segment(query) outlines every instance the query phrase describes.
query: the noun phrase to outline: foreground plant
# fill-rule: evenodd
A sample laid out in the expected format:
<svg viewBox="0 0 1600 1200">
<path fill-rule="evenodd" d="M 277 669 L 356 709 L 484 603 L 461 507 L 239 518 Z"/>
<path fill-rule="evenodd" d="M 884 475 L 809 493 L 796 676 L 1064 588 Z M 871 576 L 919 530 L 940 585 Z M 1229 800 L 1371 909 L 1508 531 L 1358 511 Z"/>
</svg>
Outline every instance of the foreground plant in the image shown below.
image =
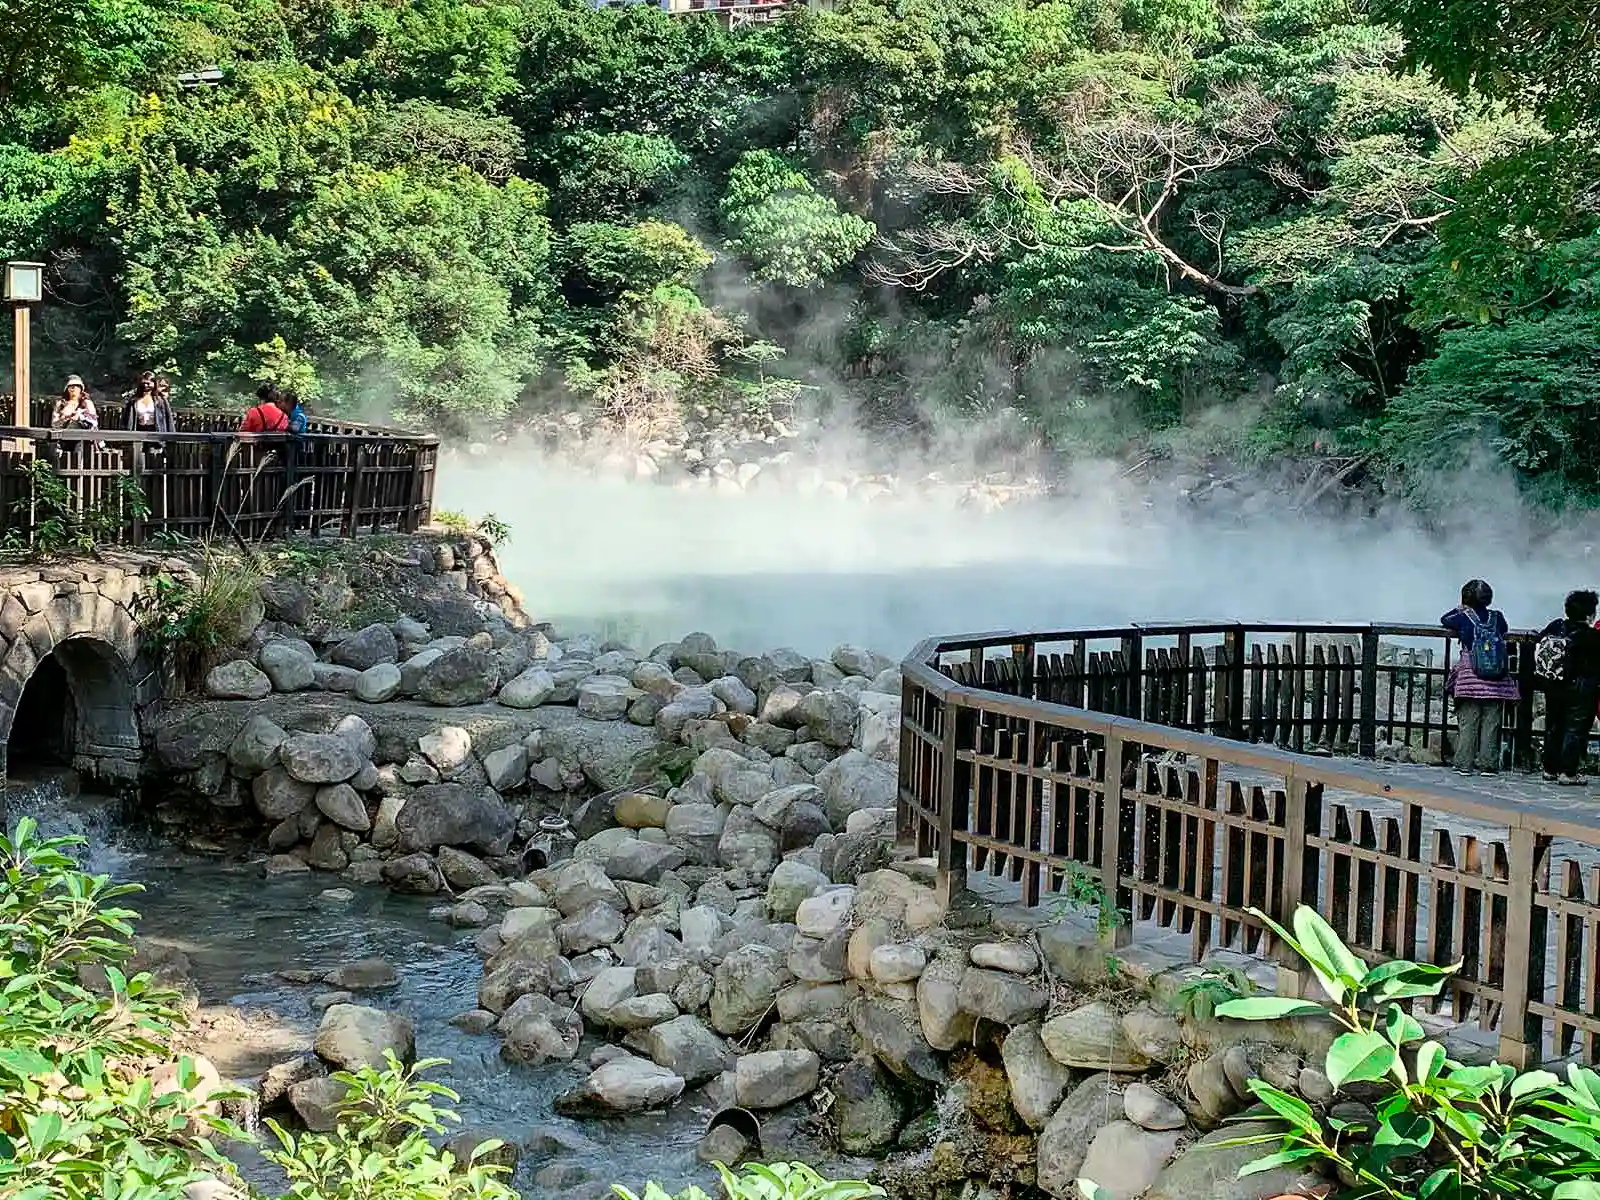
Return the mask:
<svg viewBox="0 0 1600 1200">
<path fill-rule="evenodd" d="M 140 889 L 82 873 L 68 851 L 83 839 L 40 837 L 34 820 L 20 821 L 14 839 L 0 834 L 0 1195 L 12 1200 L 159 1200 L 179 1195 L 188 1183 L 233 1172 L 210 1139 L 237 1136 L 238 1130 L 209 1111 L 195 1094 L 199 1080 L 191 1061 L 179 1060 L 176 1088 L 157 1096 L 150 1068 L 178 1059 L 173 1036 L 179 1020 L 176 995 L 155 986 L 147 974 L 127 976 L 121 968 L 131 954 L 131 913 L 113 902 Z M 81 980 L 103 970 L 107 994 L 99 994 Z"/>
<path fill-rule="evenodd" d="M 302 1200 L 517 1200 L 517 1194 L 503 1182 L 506 1169 L 483 1161 L 503 1144 L 493 1140 L 480 1143 L 464 1165 L 430 1143 L 429 1135 L 442 1135 L 458 1115 L 435 1102 L 458 1103 L 458 1094 L 421 1076 L 447 1060 L 426 1059 L 406 1068 L 387 1050 L 384 1070 L 366 1067 L 352 1073 L 335 1073 L 332 1078 L 347 1088 L 334 1134 L 290 1133 L 275 1121 L 267 1122 L 281 1148 L 264 1150 L 264 1156 L 282 1169 L 291 1183 L 290 1195 Z"/>
<path fill-rule="evenodd" d="M 810 1167 L 800 1163 L 748 1164 L 737 1173 L 719 1162 L 716 1167 L 721 1179 L 725 1200 L 863 1200 L 887 1195 L 881 1188 L 862 1181 L 829 1181 Z M 612 1188 L 624 1200 L 711 1200 L 704 1191 L 696 1187 L 685 1189 L 674 1196 L 652 1181 L 647 1186 L 641 1198 L 619 1184 Z"/>
<path fill-rule="evenodd" d="M 1370 1118 L 1320 1114 L 1302 1100 L 1255 1078 L 1248 1086 L 1262 1105 L 1288 1125 L 1284 1133 L 1240 1140 L 1234 1145 L 1278 1143 L 1278 1150 L 1246 1165 L 1241 1175 L 1302 1163 L 1332 1168 L 1345 1184 L 1341 1198 L 1387 1197 L 1396 1200 L 1600 1200 L 1600 1073 L 1571 1064 L 1564 1079 L 1545 1069 L 1521 1072 L 1507 1065 L 1469 1066 L 1453 1061 L 1406 1010 L 1410 1001 L 1437 996 L 1458 968 L 1396 960 L 1372 967 L 1352 952 L 1313 909 L 1296 910 L 1293 935 L 1258 910 L 1250 910 L 1306 961 L 1329 1002 L 1271 997 L 1239 998 L 1216 1006 L 1218 1017 L 1252 1021 L 1327 1015 L 1345 1028 L 1327 1052 L 1323 1070 L 1337 1091 L 1350 1092 L 1370 1110 Z"/>
</svg>

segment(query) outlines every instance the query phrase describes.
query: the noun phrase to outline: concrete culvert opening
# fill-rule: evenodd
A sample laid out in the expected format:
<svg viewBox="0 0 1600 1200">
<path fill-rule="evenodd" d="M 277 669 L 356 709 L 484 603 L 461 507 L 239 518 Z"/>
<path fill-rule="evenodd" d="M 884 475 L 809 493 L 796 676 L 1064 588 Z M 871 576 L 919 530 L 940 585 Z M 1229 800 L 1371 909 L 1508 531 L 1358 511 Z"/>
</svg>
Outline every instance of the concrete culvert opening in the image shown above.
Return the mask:
<svg viewBox="0 0 1600 1200">
<path fill-rule="evenodd" d="M 34 766 L 71 766 L 93 777 L 122 778 L 127 774 L 116 765 L 138 760 L 141 744 L 135 708 L 135 689 L 128 669 L 109 644 L 89 636 L 65 640 L 38 664 L 21 692 L 6 737 L 6 764 L 9 772 Z"/>
</svg>

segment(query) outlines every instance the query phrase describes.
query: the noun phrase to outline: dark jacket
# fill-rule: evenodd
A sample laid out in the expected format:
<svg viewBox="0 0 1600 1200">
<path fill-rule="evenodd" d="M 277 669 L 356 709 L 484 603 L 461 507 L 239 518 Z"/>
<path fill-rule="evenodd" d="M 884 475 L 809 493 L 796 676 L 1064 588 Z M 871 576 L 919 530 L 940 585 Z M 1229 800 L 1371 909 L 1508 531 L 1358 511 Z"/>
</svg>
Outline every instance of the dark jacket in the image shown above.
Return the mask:
<svg viewBox="0 0 1600 1200">
<path fill-rule="evenodd" d="M 1590 625 L 1562 618 L 1551 622 L 1541 633 L 1541 637 L 1562 636 L 1568 639 L 1564 679 L 1568 682 L 1580 680 L 1600 680 L 1600 630 Z"/>
<path fill-rule="evenodd" d="M 173 432 L 173 423 L 170 409 L 166 403 L 156 399 L 154 403 L 154 432 Z M 123 419 L 125 428 L 130 431 L 138 431 L 142 427 L 138 424 L 135 399 L 131 397 L 125 400 Z"/>
<path fill-rule="evenodd" d="M 1474 639 L 1474 626 L 1458 606 L 1442 615 L 1441 624 L 1447 629 L 1455 633 L 1463 646 L 1470 649 Z M 1498 610 L 1480 608 L 1473 610 L 1480 622 L 1486 625 L 1492 620 L 1495 627 L 1503 637 L 1508 633 L 1508 626 L 1503 614 Z"/>
</svg>

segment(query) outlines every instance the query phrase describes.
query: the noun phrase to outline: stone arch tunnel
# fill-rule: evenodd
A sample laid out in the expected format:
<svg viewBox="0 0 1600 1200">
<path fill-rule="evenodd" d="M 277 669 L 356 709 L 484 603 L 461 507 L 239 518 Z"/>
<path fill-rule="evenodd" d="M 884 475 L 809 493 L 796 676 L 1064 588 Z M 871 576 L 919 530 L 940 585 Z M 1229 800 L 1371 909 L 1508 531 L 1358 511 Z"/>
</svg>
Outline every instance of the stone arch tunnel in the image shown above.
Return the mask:
<svg viewBox="0 0 1600 1200">
<path fill-rule="evenodd" d="M 0 781 L 20 766 L 45 763 L 69 765 L 91 781 L 118 786 L 137 781 L 144 754 L 144 716 L 162 694 L 161 673 L 146 644 L 133 608 L 145 577 L 160 569 L 157 561 L 129 555 L 112 561 L 72 562 L 43 568 L 0 568 Z"/>
</svg>

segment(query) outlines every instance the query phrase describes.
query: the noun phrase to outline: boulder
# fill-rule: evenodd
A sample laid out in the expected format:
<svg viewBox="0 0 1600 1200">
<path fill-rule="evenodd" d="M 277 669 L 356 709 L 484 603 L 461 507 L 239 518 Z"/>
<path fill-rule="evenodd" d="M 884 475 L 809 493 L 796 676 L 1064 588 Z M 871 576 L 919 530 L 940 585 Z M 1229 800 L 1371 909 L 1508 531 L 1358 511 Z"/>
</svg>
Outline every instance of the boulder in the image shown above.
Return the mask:
<svg viewBox="0 0 1600 1200">
<path fill-rule="evenodd" d="M 313 686 L 315 679 L 314 668 L 317 656 L 305 642 L 287 639 L 271 639 L 262 646 L 257 657 L 261 668 L 271 682 L 273 690 L 283 693 L 291 693 L 305 690 Z"/>
<path fill-rule="evenodd" d="M 336 734 L 294 733 L 287 736 L 279 748 L 280 761 L 290 776 L 305 783 L 320 785 L 342 783 L 356 775 L 368 758 L 352 740 Z"/>
<path fill-rule="evenodd" d="M 794 712 L 808 735 L 825 745 L 841 748 L 849 748 L 855 739 L 858 707 L 854 699 L 842 691 L 830 690 L 816 690 L 802 697 Z"/>
<path fill-rule="evenodd" d="M 966 969 L 959 986 L 959 1005 L 962 1010 L 976 1017 L 1009 1027 L 1028 1023 L 1042 1017 L 1048 1002 L 1048 994 L 1041 988 L 1018 976 L 974 967 Z"/>
<path fill-rule="evenodd" d="M 342 783 L 320 788 L 315 792 L 315 805 L 321 813 L 338 826 L 356 833 L 365 833 L 371 829 L 371 822 L 361 797 L 349 784 Z"/>
<path fill-rule="evenodd" d="M 401 845 L 406 850 L 431 850 L 443 845 L 477 849 L 491 856 L 505 853 L 515 832 L 516 818 L 494 792 L 453 783 L 440 783 L 420 787 L 410 796 L 396 818 L 395 825 Z"/>
<path fill-rule="evenodd" d="M 790 981 L 783 957 L 778 951 L 766 945 L 750 944 L 735 950 L 724 958 L 714 971 L 710 1008 L 711 1024 L 716 1031 L 725 1035 L 742 1034 L 763 1020 L 773 1008 L 779 991 Z"/>
<path fill-rule="evenodd" d="M 1160 1011 L 1146 1002 L 1122 1014 L 1121 1022 L 1123 1036 L 1136 1053 L 1151 1061 L 1165 1064 L 1175 1062 L 1185 1049 L 1182 1028 L 1177 1018 L 1170 1013 Z"/>
<path fill-rule="evenodd" d="M 1183 1130 L 1187 1123 L 1187 1116 L 1181 1107 L 1145 1083 L 1137 1081 L 1129 1085 L 1124 1095 L 1124 1114 L 1128 1120 L 1143 1129 L 1155 1132 Z"/>
<path fill-rule="evenodd" d="M 852 1026 L 862 1042 L 891 1073 L 913 1085 L 941 1085 L 945 1074 L 922 1036 L 915 1005 L 862 995 L 851 1005 L 849 1014 Z"/>
<path fill-rule="evenodd" d="M 1044 1024 L 1040 1036 L 1053 1058 L 1064 1066 L 1082 1070 L 1139 1073 L 1148 1069 L 1149 1062 L 1129 1044 L 1123 1032 L 1120 1015 L 1105 1002 L 1096 1001 L 1053 1018 Z"/>
<path fill-rule="evenodd" d="M 393 663 L 382 662 L 364 670 L 357 678 L 352 691 L 358 699 L 368 703 L 384 703 L 392 700 L 401 693 L 403 677 L 401 669 Z"/>
<path fill-rule="evenodd" d="M 331 1133 L 336 1129 L 340 1110 L 343 1106 L 348 1089 L 347 1085 L 324 1076 L 297 1081 L 289 1086 L 286 1093 L 287 1102 L 304 1127 L 313 1133 Z"/>
<path fill-rule="evenodd" d="M 859 751 L 851 750 L 827 764 L 816 775 L 817 786 L 822 789 L 825 798 L 824 811 L 835 828 L 843 827 L 851 813 L 867 808 L 893 808 L 897 802 L 898 786 L 896 770 L 893 765 L 869 758 Z"/>
<path fill-rule="evenodd" d="M 526 783 L 529 764 L 528 752 L 520 742 L 514 742 L 490 753 L 483 758 L 483 765 L 490 786 L 500 793 L 508 793 L 519 789 Z"/>
<path fill-rule="evenodd" d="M 799 860 L 791 859 L 780 862 L 774 869 L 768 883 L 765 900 L 768 915 L 775 921 L 792 921 L 800 905 L 819 890 L 829 886 L 828 877 L 816 868 Z"/>
<path fill-rule="evenodd" d="M 496 699 L 499 705 L 516 709 L 534 709 L 547 702 L 555 692 L 555 681 L 550 672 L 541 666 L 534 666 L 522 671 L 502 687 Z"/>
<path fill-rule="evenodd" d="M 607 856 L 605 867 L 607 874 L 614 879 L 654 885 L 667 872 L 684 865 L 687 857 L 682 848 L 664 843 L 635 839 Z"/>
<path fill-rule="evenodd" d="M 558 1004 L 544 996 L 530 993 L 522 996 L 508 1009 L 498 1024 L 504 1038 L 500 1052 L 507 1060 L 536 1066 L 549 1062 L 567 1062 L 576 1057 L 584 1032 L 582 1019 L 565 1004 Z"/>
<path fill-rule="evenodd" d="M 217 699 L 232 700 L 262 700 L 273 690 L 268 676 L 246 660 L 237 660 L 216 666 L 207 675 L 205 685 L 207 695 Z"/>
<path fill-rule="evenodd" d="M 1043 1045 L 1038 1026 L 1030 1024 L 1013 1028 L 1002 1043 L 1002 1060 L 1010 1086 L 1013 1107 L 1031 1129 L 1040 1130 L 1047 1124 L 1072 1080 L 1072 1072 L 1054 1060 Z"/>
<path fill-rule="evenodd" d="M 282 766 L 273 766 L 256 776 L 252 784 L 252 797 L 256 808 L 267 820 L 280 821 L 294 816 L 313 803 L 317 790 L 315 786 L 292 778 Z"/>
<path fill-rule="evenodd" d="M 696 1086 L 722 1074 L 729 1055 L 726 1045 L 697 1018 L 689 1015 L 682 1015 L 640 1031 L 629 1038 L 629 1043 L 660 1066 L 683 1078 L 689 1086 Z"/>
<path fill-rule="evenodd" d="M 1101 1128 L 1090 1143 L 1080 1170 L 1081 1177 L 1095 1183 L 1097 1200 L 1136 1200 L 1150 1188 L 1175 1149 L 1180 1136 L 1179 1131 L 1148 1131 L 1126 1120 L 1119 1120 Z"/>
<path fill-rule="evenodd" d="M 353 692 L 361 673 L 352 668 L 321 661 L 312 663 L 313 684 L 319 690 L 338 693 L 346 693 Z"/>
<path fill-rule="evenodd" d="M 1039 1188 L 1057 1200 L 1079 1200 L 1076 1182 L 1094 1134 L 1123 1111 L 1112 1076 L 1101 1073 L 1086 1079 L 1070 1092 L 1046 1124 L 1038 1139 L 1037 1176 Z M 1201 1190 L 1184 1195 L 1183 1200 L 1210 1199 L 1213 1193 Z"/>
<path fill-rule="evenodd" d="M 475 856 L 450 846 L 443 846 L 438 849 L 437 860 L 438 868 L 448 884 L 459 893 L 468 892 L 475 888 L 492 886 L 499 882 L 498 877 L 491 867 Z"/>
<path fill-rule="evenodd" d="M 736 806 L 727 816 L 717 843 L 717 862 L 732 870 L 741 870 L 756 876 L 764 876 L 774 869 L 779 857 L 779 842 L 776 833 L 758 820 L 748 806 Z"/>
<path fill-rule="evenodd" d="M 849 1154 L 862 1155 L 879 1154 L 894 1144 L 905 1121 L 904 1105 L 893 1083 L 873 1059 L 861 1056 L 850 1061 L 836 1073 L 829 1083 L 834 1102 L 829 1112 L 842 1150 Z"/>
<path fill-rule="evenodd" d="M 596 906 L 606 906 L 620 913 L 627 909 L 625 898 L 600 865 L 591 861 L 579 859 L 563 865 L 555 875 L 549 889 L 554 906 L 565 916 L 571 917 Z"/>
<path fill-rule="evenodd" d="M 333 663 L 362 672 L 379 664 L 394 664 L 398 657 L 398 644 L 393 632 L 387 624 L 371 624 L 354 633 L 335 644 L 329 656 Z"/>
<path fill-rule="evenodd" d="M 615 818 L 620 826 L 631 829 L 664 828 L 672 805 L 666 798 L 643 792 L 629 792 L 617 798 L 614 809 Z"/>
<path fill-rule="evenodd" d="M 423 755 L 438 771 L 442 779 L 449 780 L 455 779 L 472 760 L 472 739 L 468 731 L 457 726 L 442 726 L 418 739 L 417 747 Z"/>
<path fill-rule="evenodd" d="M 686 1083 L 682 1077 L 647 1059 L 624 1055 L 612 1059 L 593 1071 L 578 1089 L 557 1098 L 554 1109 L 562 1115 L 579 1116 L 638 1112 L 666 1105 L 683 1093 Z"/>
<path fill-rule="evenodd" d="M 1145 1195 L 1145 1200 L 1194 1200 L 1199 1196 L 1212 1200 L 1260 1200 L 1283 1196 L 1326 1196 L 1327 1184 L 1308 1167 L 1283 1166 L 1240 1178 L 1239 1169 L 1268 1153 L 1276 1143 L 1243 1145 L 1229 1144 L 1278 1134 L 1281 1128 L 1265 1121 L 1231 1125 L 1201 1138 L 1162 1170 Z"/>
<path fill-rule="evenodd" d="M 428 703 L 440 706 L 459 706 L 483 703 L 494 695 L 498 682 L 498 668 L 491 649 L 472 644 L 466 644 L 446 651 L 422 669 L 417 686 L 417 696 Z"/>
<path fill-rule="evenodd" d="M 257 715 L 251 717 L 240 730 L 230 746 L 228 753 L 228 760 L 235 773 L 246 778 L 253 777 L 277 763 L 279 747 L 287 735 L 283 729 L 265 716 Z"/>
<path fill-rule="evenodd" d="M 345 991 L 362 991 L 383 990 L 399 985 L 399 975 L 393 966 L 381 958 L 368 958 L 344 965 L 328 973 L 323 980 L 329 987 Z"/>
<path fill-rule="evenodd" d="M 856 892 L 852 886 L 832 887 L 800 903 L 795 914 L 795 922 L 801 933 L 813 938 L 826 938 L 848 929 Z"/>
<path fill-rule="evenodd" d="M 382 862 L 381 871 L 382 880 L 397 892 L 414 894 L 433 894 L 442 890 L 443 880 L 432 858 L 423 853 L 413 853 Z"/>
<path fill-rule="evenodd" d="M 315 1040 L 314 1049 L 319 1058 L 340 1070 L 354 1071 L 366 1066 L 381 1068 L 384 1064 L 384 1050 L 390 1050 L 402 1063 L 409 1063 L 414 1055 L 414 1027 L 406 1016 L 373 1008 L 349 1004 L 335 1004 L 324 1012 Z"/>
<path fill-rule="evenodd" d="M 577 687 L 577 709 L 580 714 L 594 720 L 622 720 L 627 714 L 630 706 L 642 694 L 626 679 L 618 676 L 592 675 L 582 681 Z"/>
<path fill-rule="evenodd" d="M 942 1052 L 950 1052 L 971 1039 L 975 1024 L 974 1014 L 963 1010 L 960 1000 L 960 986 L 967 969 L 950 957 L 929 962 L 917 982 L 917 1007 L 922 1033 L 929 1045 Z"/>
<path fill-rule="evenodd" d="M 557 925 L 557 935 L 564 953 L 571 956 L 614 945 L 622 936 L 625 928 L 624 918 L 617 910 L 603 905 L 594 905 Z"/>
<path fill-rule="evenodd" d="M 1026 944 L 1019 942 L 991 942 L 976 944 L 969 953 L 973 966 L 1021 975 L 1031 975 L 1039 969 L 1038 955 Z"/>
<path fill-rule="evenodd" d="M 780 1108 L 810 1094 L 818 1085 L 820 1074 L 820 1058 L 811 1050 L 798 1049 L 794 1050 L 769 1050 L 741 1056 L 735 1064 L 734 1096 L 736 1104 L 746 1109 L 759 1110 Z"/>
</svg>

